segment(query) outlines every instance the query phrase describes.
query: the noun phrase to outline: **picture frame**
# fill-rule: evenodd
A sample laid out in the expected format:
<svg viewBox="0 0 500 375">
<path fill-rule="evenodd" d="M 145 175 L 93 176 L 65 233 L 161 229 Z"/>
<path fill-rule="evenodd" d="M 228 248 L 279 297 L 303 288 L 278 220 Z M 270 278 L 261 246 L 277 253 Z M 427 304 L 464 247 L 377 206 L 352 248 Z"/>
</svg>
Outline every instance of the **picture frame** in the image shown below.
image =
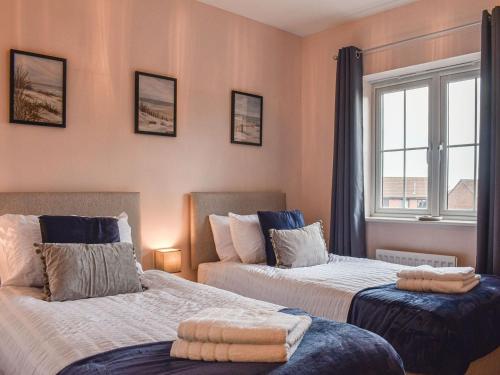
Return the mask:
<svg viewBox="0 0 500 375">
<path fill-rule="evenodd" d="M 137 71 L 135 73 L 135 133 L 142 134 L 176 137 L 177 133 L 177 79 L 172 77 Z"/>
<path fill-rule="evenodd" d="M 9 123 L 66 128 L 66 84 L 67 60 L 62 58 L 30 52 L 10 49 L 10 78 Z"/>
<path fill-rule="evenodd" d="M 263 124 L 263 96 L 232 90 L 231 95 L 231 143 L 255 146 L 262 146 Z"/>
</svg>

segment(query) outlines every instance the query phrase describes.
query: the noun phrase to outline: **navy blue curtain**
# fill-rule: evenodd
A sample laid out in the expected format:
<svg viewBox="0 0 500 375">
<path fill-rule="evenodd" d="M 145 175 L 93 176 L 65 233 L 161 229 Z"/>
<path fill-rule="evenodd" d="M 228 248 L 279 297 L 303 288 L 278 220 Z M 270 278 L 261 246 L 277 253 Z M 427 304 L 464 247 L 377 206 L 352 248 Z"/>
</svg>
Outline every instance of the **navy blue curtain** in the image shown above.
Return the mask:
<svg viewBox="0 0 500 375">
<path fill-rule="evenodd" d="M 337 65 L 335 112 L 334 149 L 331 216 L 330 233 L 330 251 L 337 254 L 358 257 L 366 257 L 365 219 L 364 206 L 363 152 L 362 85 L 362 55 L 359 49 L 351 46 L 339 49 Z"/>
<path fill-rule="evenodd" d="M 476 268 L 477 272 L 500 275 L 500 7 L 495 7 L 491 15 L 487 11 L 483 11 L 481 41 L 481 81 L 480 104 L 480 138 L 479 161 L 478 202 L 477 225 L 477 253 Z"/>
</svg>

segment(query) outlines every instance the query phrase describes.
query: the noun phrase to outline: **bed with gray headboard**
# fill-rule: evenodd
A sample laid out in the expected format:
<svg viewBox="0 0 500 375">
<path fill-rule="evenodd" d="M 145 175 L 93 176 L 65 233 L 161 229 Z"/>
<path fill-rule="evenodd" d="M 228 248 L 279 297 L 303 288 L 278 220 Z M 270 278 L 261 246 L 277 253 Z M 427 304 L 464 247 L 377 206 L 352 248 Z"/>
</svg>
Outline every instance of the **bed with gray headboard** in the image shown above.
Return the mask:
<svg viewBox="0 0 500 375">
<path fill-rule="evenodd" d="M 137 256 L 140 260 L 141 252 L 140 205 L 140 194 L 137 192 L 0 192 L 0 215 L 7 214 L 38 215 L 70 215 L 93 216 L 116 216 L 123 212 L 127 213 L 129 223 L 132 229 L 132 236 Z"/>
<path fill-rule="evenodd" d="M 230 309 L 273 312 L 279 310 L 280 306 L 238 296 L 220 289 L 206 287 L 158 270 L 148 270 L 141 274 L 140 279 L 146 290 L 58 302 L 44 301 L 41 287 L 30 285 L 0 285 L 0 374 L 10 375 L 30 373 L 72 375 L 93 374 L 98 372 L 128 374 L 146 373 L 150 374 L 251 373 L 268 373 L 279 366 L 279 373 L 294 374 L 308 368 L 310 373 L 357 373 L 360 367 L 378 368 L 378 373 L 400 375 L 404 372 L 395 350 L 380 338 L 368 337 L 365 331 L 349 326 L 338 330 L 338 323 L 331 322 L 326 325 L 321 320 L 318 329 L 307 332 L 293 357 L 286 363 L 250 363 L 189 361 L 170 357 L 173 341 L 178 339 L 177 328 L 181 322 L 205 309 L 223 306 Z M 136 242 L 139 242 L 139 193 L 0 193 L 0 214 L 41 214 L 103 216 L 117 215 L 124 211 L 128 213 Z M 285 207 L 285 196 L 280 193 L 212 194 L 192 195 L 195 222 L 193 224 L 198 237 L 209 243 L 204 224 L 208 213 L 223 213 L 227 210 L 249 213 L 259 209 L 281 209 Z M 200 257 L 195 257 L 196 263 L 214 259 L 215 252 L 203 254 L 201 244 L 195 241 L 195 248 L 200 250 Z M 318 346 L 318 334 L 329 340 Z M 19 246 L 15 244 L 9 247 L 11 254 Z M 25 263 L 33 260 L 33 256 L 22 259 Z M 318 363 L 317 358 L 325 353 L 325 358 Z M 341 350 L 335 344 L 343 341 Z M 80 273 L 75 272 L 73 277 L 78 278 Z"/>
<path fill-rule="evenodd" d="M 199 264 L 218 261 L 219 259 L 215 250 L 215 246 L 211 229 L 208 217 L 210 214 L 225 215 L 229 212 L 233 212 L 239 214 L 254 214 L 260 210 L 277 211 L 286 209 L 286 197 L 285 193 L 279 192 L 194 192 L 190 194 L 190 207 L 191 213 L 190 217 L 191 241 L 191 266 L 193 270 L 197 270 Z"/>
<path fill-rule="evenodd" d="M 400 300 L 406 301 L 404 292 L 394 290 L 393 294 L 383 288 L 391 288 L 396 279 L 396 274 L 403 266 L 366 259 L 343 257 L 334 261 L 314 266 L 288 269 L 276 268 L 261 264 L 246 264 L 238 262 L 219 262 L 208 218 L 210 214 L 226 215 L 230 212 L 242 214 L 253 214 L 260 210 L 286 210 L 285 193 L 191 193 L 191 250 L 192 268 L 198 271 L 198 282 L 252 298 L 285 306 L 297 307 L 315 315 L 338 321 L 347 321 L 356 325 L 357 321 L 350 320 L 349 313 L 352 300 L 357 293 L 366 289 L 373 292 L 375 287 L 382 288 L 381 293 L 386 293 L 377 303 L 370 301 L 382 313 L 394 308 L 405 313 L 396 313 L 389 330 L 384 331 L 385 319 L 372 320 L 373 313 L 358 312 L 370 322 L 371 327 L 359 323 L 361 327 L 378 333 L 394 344 L 411 371 L 427 374 L 426 368 L 434 370 L 442 365 L 446 368 L 454 366 L 467 370 L 467 374 L 498 374 L 500 369 L 500 348 L 476 335 L 473 341 L 465 332 L 471 331 L 464 329 L 451 332 L 472 347 L 482 349 L 470 358 L 463 352 L 472 353 L 472 349 L 450 353 L 443 349 L 449 347 L 441 342 L 444 338 L 432 332 L 441 332 L 436 327 L 446 327 L 439 316 L 461 316 L 461 306 L 473 306 L 462 302 L 459 295 L 451 308 L 452 301 L 440 305 L 439 295 L 430 295 L 438 302 L 432 303 L 422 297 L 421 308 L 428 318 L 419 320 L 427 323 L 414 326 L 400 322 L 415 312 L 412 304 L 408 309 Z M 483 291 L 474 296 L 478 302 L 474 307 L 475 314 L 483 316 L 473 322 L 493 322 L 485 317 L 492 311 L 496 311 L 493 297 L 478 297 L 491 286 L 486 284 Z M 433 362 L 425 351 L 421 351 L 418 346 L 420 341 L 437 353 L 440 359 Z M 426 337 L 425 341 L 411 340 L 400 341 L 397 337 L 410 337 L 416 331 L 422 337 Z M 497 331 L 494 327 L 477 323 L 474 332 Z M 450 324 L 463 327 L 474 323 L 461 321 L 449 319 Z M 385 303 L 390 297 L 393 302 Z M 500 297 L 496 292 L 495 300 Z M 486 283 L 484 275 L 482 283 Z M 482 309 L 488 304 L 488 309 Z"/>
</svg>

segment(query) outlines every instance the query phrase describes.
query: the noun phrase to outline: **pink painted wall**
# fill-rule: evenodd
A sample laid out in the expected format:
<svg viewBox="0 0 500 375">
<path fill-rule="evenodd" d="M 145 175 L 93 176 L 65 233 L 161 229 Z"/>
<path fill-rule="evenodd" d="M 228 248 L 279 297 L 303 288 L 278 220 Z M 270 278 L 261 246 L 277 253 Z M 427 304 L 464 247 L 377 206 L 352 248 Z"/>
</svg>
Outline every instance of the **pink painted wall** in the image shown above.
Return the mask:
<svg viewBox="0 0 500 375">
<path fill-rule="evenodd" d="M 320 218 L 329 223 L 335 75 L 335 63 L 330 59 L 340 47 L 352 44 L 365 48 L 477 20 L 482 10 L 499 3 L 491 0 L 425 0 L 330 29 L 303 39 L 247 19 L 189 0 L 0 0 L 0 94 L 3 99 L 0 104 L 0 191 L 141 191 L 142 198 L 144 265 L 152 267 L 152 249 L 171 245 L 183 249 L 183 274 L 189 278 L 189 223 L 187 194 L 191 191 L 250 190 L 281 190 L 287 193 L 289 206 L 303 208 L 309 221 Z M 68 58 L 68 129 L 58 129 L 8 124 L 8 51 L 15 48 Z M 471 227 L 451 227 L 411 224 L 368 223 L 368 242 L 370 254 L 378 247 L 458 254 L 462 264 L 473 264 L 475 257 L 475 229 Z M 133 134 L 133 73 L 134 69 L 178 77 L 178 138 L 169 138 Z M 365 58 L 366 74 L 479 51 L 479 29 L 472 30 L 371 55 Z M 264 96 L 264 144 L 262 148 L 229 144 L 230 89 L 254 92 Z"/>
<path fill-rule="evenodd" d="M 321 217 L 325 222 L 325 228 L 329 227 L 333 148 L 333 133 L 336 65 L 332 58 L 342 46 L 354 45 L 364 49 L 479 20 L 482 10 L 500 4 L 499 0 L 422 0 L 414 3 L 329 29 L 305 38 L 303 42 L 302 66 L 302 160 L 301 205 L 309 222 Z M 367 236 L 369 255 L 373 256 L 376 248 L 398 249 L 442 253 L 458 255 L 460 264 L 475 264 L 475 227 L 410 224 L 367 223 Z M 476 27 L 430 40 L 422 41 L 368 55 L 364 57 L 365 75 L 480 51 L 480 28 Z"/>
<path fill-rule="evenodd" d="M 191 0 L 0 0 L 0 191 L 141 191 L 144 265 L 152 267 L 151 249 L 173 245 L 183 249 L 183 273 L 189 277 L 189 223 L 187 194 L 192 191 L 249 190 L 280 190 L 287 193 L 290 205 L 298 206 L 299 171 L 300 147 L 301 39 L 295 36 Z M 8 52 L 10 47 L 68 58 L 67 129 L 8 124 Z M 134 69 L 178 77 L 178 138 L 172 138 L 133 134 L 133 75 Z M 230 89 L 254 92 L 264 96 L 263 148 L 230 144 Z"/>
</svg>

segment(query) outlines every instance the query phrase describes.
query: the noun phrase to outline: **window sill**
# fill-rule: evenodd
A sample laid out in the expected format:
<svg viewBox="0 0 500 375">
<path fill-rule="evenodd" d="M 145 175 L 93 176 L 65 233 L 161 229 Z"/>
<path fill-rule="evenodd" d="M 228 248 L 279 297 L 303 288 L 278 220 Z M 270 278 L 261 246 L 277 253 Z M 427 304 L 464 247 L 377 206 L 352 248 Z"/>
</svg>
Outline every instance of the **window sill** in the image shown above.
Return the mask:
<svg viewBox="0 0 500 375">
<path fill-rule="evenodd" d="M 453 220 L 447 219 L 439 221 L 420 221 L 415 218 L 391 217 L 387 217 L 371 216 L 365 218 L 366 222 L 383 223 L 416 224 L 420 225 L 441 226 L 455 226 L 476 227 L 478 222 L 474 221 Z"/>
</svg>

